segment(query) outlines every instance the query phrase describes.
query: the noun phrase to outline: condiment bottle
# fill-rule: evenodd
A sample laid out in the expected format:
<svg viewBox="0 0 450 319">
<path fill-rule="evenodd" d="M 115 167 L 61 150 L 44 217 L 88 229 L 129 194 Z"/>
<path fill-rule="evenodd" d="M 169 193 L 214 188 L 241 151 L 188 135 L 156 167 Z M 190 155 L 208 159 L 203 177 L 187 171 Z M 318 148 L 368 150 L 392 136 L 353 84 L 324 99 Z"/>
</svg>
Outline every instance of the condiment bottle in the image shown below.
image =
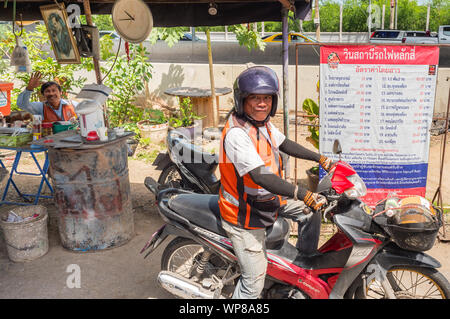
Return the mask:
<svg viewBox="0 0 450 319">
<path fill-rule="evenodd" d="M 33 139 L 34 141 L 40 139 L 42 135 L 42 123 L 41 116 L 39 115 L 33 115 Z"/>
</svg>

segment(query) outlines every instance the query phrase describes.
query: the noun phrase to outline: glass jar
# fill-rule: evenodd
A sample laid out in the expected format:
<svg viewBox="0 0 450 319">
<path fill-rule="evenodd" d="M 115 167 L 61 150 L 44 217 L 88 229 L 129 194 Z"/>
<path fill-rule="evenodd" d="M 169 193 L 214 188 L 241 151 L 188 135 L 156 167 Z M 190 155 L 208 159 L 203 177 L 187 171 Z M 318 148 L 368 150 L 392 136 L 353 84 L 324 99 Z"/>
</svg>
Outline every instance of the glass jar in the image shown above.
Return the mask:
<svg viewBox="0 0 450 319">
<path fill-rule="evenodd" d="M 53 133 L 52 128 L 53 130 L 53 123 L 49 122 L 45 122 L 43 123 L 42 124 L 42 136 L 44 137 L 50 135 L 54 134 Z"/>
</svg>

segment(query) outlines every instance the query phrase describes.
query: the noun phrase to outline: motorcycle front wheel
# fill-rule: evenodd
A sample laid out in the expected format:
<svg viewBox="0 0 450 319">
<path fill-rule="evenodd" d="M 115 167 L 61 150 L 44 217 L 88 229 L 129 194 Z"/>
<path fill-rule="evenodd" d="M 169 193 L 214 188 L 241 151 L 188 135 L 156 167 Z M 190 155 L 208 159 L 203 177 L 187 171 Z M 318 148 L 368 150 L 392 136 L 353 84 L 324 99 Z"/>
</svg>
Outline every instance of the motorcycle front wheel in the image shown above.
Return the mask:
<svg viewBox="0 0 450 319">
<path fill-rule="evenodd" d="M 439 272 L 435 269 L 422 267 L 403 266 L 399 267 L 392 267 L 387 273 L 386 277 L 394 291 L 394 294 L 397 299 L 446 299 L 450 298 L 450 285 L 446 278 Z M 381 285 L 375 279 L 367 283 L 366 292 L 366 296 L 363 295 L 363 287 L 357 291 L 357 298 L 378 299 L 385 299 L 386 295 L 384 290 Z"/>
</svg>

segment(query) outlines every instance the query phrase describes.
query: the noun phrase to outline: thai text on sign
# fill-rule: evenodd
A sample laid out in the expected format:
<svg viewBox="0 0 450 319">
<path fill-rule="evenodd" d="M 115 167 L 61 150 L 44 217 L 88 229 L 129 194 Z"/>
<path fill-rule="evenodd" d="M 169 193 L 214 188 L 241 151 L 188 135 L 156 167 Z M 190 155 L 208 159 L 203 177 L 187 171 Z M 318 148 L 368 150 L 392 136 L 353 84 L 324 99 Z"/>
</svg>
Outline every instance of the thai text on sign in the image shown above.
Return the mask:
<svg viewBox="0 0 450 319">
<path fill-rule="evenodd" d="M 433 113 L 439 55 L 439 48 L 424 46 L 383 46 L 363 45 L 361 46 L 321 46 L 320 68 L 320 153 L 337 160 L 337 156 L 332 153 L 332 146 L 335 139 L 340 139 L 343 149 L 342 159 L 352 165 L 365 182 L 369 193 L 362 199 L 371 206 L 379 200 L 384 198 L 390 193 L 395 193 L 400 197 L 415 195 L 425 196 L 430 134 Z"/>
</svg>

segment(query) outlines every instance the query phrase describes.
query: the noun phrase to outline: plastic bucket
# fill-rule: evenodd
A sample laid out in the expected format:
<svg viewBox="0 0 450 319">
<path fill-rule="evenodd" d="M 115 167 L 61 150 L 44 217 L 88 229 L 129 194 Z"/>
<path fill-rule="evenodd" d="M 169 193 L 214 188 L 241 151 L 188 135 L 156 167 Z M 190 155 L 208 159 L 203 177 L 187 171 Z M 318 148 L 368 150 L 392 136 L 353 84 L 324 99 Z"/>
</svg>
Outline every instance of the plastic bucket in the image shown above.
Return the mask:
<svg viewBox="0 0 450 319">
<path fill-rule="evenodd" d="M 38 205 L 31 206 L 26 206 L 10 210 L 17 215 L 23 218 L 29 217 L 38 214 L 38 216 L 30 220 L 18 222 L 6 222 L 9 211 L 3 213 L 0 219 L 0 225 L 2 229 L 7 248 L 8 256 L 12 261 L 17 262 L 31 261 L 44 255 L 48 252 L 48 236 L 47 223 L 48 217 L 47 210 L 44 206 Z"/>
<path fill-rule="evenodd" d="M 10 115 L 11 111 L 11 91 L 13 88 L 13 83 L 5 82 L 0 82 L 0 111 L 4 117 L 5 116 Z"/>
</svg>

